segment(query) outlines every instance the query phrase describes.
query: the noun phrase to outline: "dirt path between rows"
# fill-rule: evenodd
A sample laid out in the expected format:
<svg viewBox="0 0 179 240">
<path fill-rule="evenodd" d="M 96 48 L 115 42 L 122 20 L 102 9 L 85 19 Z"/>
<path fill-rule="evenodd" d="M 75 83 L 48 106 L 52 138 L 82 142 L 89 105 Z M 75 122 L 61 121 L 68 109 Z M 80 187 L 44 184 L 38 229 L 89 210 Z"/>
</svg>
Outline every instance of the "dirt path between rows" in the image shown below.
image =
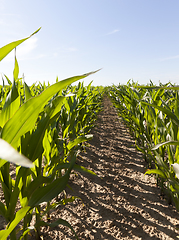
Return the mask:
<svg viewBox="0 0 179 240">
<path fill-rule="evenodd" d="M 67 196 L 77 196 L 81 198 L 72 203 L 59 207 L 51 216 L 51 222 L 60 217 L 68 221 L 73 227 L 80 239 L 104 239 L 108 240 L 119 239 L 141 239 L 145 240 L 150 239 L 176 239 L 179 234 L 175 227 L 179 222 L 179 215 L 174 206 L 169 206 L 165 200 L 161 199 L 160 194 L 160 190 L 156 187 L 154 178 L 150 176 L 144 176 L 145 168 L 145 163 L 140 153 L 136 151 L 133 146 L 134 142 L 128 131 L 117 115 L 116 111 L 112 106 L 108 98 L 104 98 L 104 110 L 99 114 L 96 126 L 93 130 L 94 138 L 90 141 L 90 145 L 78 160 L 78 163 L 94 171 L 99 176 L 97 177 L 87 174 L 72 175 L 69 183 L 73 190 L 67 189 Z M 53 239 L 71 240 L 75 238 L 71 230 L 61 225 L 52 230 L 45 228 L 42 239 L 46 240 Z"/>
</svg>

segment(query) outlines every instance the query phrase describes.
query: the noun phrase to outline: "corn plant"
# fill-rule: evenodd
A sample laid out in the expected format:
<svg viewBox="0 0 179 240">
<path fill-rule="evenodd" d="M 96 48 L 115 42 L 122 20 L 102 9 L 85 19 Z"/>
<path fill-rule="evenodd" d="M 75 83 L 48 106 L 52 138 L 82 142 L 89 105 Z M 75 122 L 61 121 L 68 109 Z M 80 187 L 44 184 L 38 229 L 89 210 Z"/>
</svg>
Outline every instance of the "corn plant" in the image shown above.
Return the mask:
<svg viewBox="0 0 179 240">
<path fill-rule="evenodd" d="M 49 220 L 49 213 L 50 209 L 54 208 L 63 202 L 70 202 L 76 199 L 74 198 L 59 201 L 54 204 L 50 202 L 63 191 L 67 185 L 72 169 L 93 173 L 82 167 L 76 166 L 75 161 L 80 151 L 82 143 L 91 139 L 93 135 L 85 134 L 89 131 L 84 131 L 86 122 L 85 117 L 89 113 L 84 111 L 82 124 L 78 122 L 81 114 L 77 113 L 78 117 L 74 116 L 76 110 L 74 102 L 80 102 L 81 95 L 77 98 L 65 94 L 66 89 L 68 89 L 70 84 L 78 80 L 82 79 L 95 72 L 93 72 L 59 81 L 57 80 L 55 84 L 46 86 L 39 83 L 37 88 L 34 84 L 30 87 L 24 82 L 23 84 L 23 78 L 19 78 L 19 66 L 15 56 L 15 64 L 13 74 L 14 78 L 12 82 L 4 75 L 9 85 L 5 85 L 3 80 L 3 86 L 1 86 L 0 119 L 0 180 L 4 196 L 4 202 L 0 202 L 0 213 L 5 219 L 7 223 L 6 229 L 0 231 L 0 239 L 5 240 L 10 234 L 10 239 L 17 240 L 17 231 L 16 227 L 23 219 L 23 227 L 19 239 L 27 239 L 28 234 L 33 228 L 35 231 L 36 239 L 40 239 L 40 227 L 45 225 L 52 227 L 61 224 L 69 227 L 74 233 L 77 239 L 78 238 L 72 227 L 67 221 L 60 219 L 52 223 L 43 221 L 45 214 Z M 77 129 L 67 141 L 63 141 L 67 138 L 63 131 L 63 139 L 59 135 L 59 122 L 63 127 L 62 116 L 63 114 L 71 119 L 67 127 L 69 131 L 67 135 L 71 136 L 71 128 L 75 118 Z M 6 55 L 20 44 L 30 37 L 8 44 L 0 49 L 0 60 L 2 60 Z M 14 178 L 11 177 L 10 170 L 10 162 L 15 164 L 16 174 Z M 32 227 L 31 222 L 33 215 L 36 219 L 35 223 Z M 76 88 L 76 93 L 78 96 L 78 91 L 87 91 L 85 90 Z M 68 106 L 66 112 L 61 110 Z M 42 209 L 43 203 L 46 203 L 46 207 Z M 82 102 L 78 105 L 83 109 Z M 16 208 L 20 202 L 20 209 Z M 29 37 L 37 33 L 38 30 Z M 92 101 L 92 94 L 90 99 Z"/>
<path fill-rule="evenodd" d="M 170 83 L 156 87 L 151 83 L 147 86 L 141 86 L 137 84 L 128 82 L 128 85 L 109 87 L 109 95 L 123 120 L 124 120 L 132 135 L 136 140 L 136 148 L 141 151 L 142 151 L 150 169 L 146 171 L 146 174 L 155 174 L 158 184 L 165 195 L 169 203 L 174 202 L 177 209 L 179 212 L 179 185 L 177 168 L 179 161 L 179 134 L 178 130 L 179 124 L 179 99 L 178 92 L 179 88 L 178 86 L 174 86 Z"/>
</svg>

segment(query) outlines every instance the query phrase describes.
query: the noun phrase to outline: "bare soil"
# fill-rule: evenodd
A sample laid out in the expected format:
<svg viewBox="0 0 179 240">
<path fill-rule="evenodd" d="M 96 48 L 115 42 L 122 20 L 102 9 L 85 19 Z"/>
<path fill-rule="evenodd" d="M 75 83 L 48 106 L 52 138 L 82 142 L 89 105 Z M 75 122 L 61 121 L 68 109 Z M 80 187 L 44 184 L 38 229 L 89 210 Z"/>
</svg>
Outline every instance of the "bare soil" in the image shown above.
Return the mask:
<svg viewBox="0 0 179 240">
<path fill-rule="evenodd" d="M 86 152 L 81 154 L 77 163 L 97 173 L 98 177 L 87 174 L 76 173 L 72 175 L 69 184 L 73 190 L 66 188 L 67 196 L 78 196 L 82 200 L 76 199 L 74 202 L 61 207 L 51 214 L 51 221 L 61 218 L 68 221 L 73 227 L 80 239 L 103 239 L 107 240 L 120 239 L 140 239 L 144 240 L 151 239 L 160 239 L 164 240 L 177 239 L 179 232 L 176 227 L 179 223 L 179 215 L 174 206 L 167 204 L 166 200 L 162 199 L 160 195 L 160 189 L 157 188 L 155 178 L 144 174 L 146 165 L 141 153 L 137 152 L 134 146 L 134 141 L 112 105 L 108 98 L 104 98 L 103 106 L 103 111 L 99 114 L 96 126 L 93 130 L 94 137 L 90 142 L 90 146 L 86 148 Z M 70 240 L 75 239 L 74 235 L 71 230 L 61 225 L 53 229 L 44 228 L 42 239 L 48 240 L 51 239 L 59 239 Z"/>
<path fill-rule="evenodd" d="M 51 222 L 61 218 L 68 221 L 72 226 L 80 239 L 93 239 L 98 240 L 103 239 L 108 240 L 121 239 L 140 239 L 144 240 L 151 239 L 160 239 L 164 240 L 177 239 L 179 232 L 176 227 L 179 223 L 179 215 L 174 206 L 168 204 L 160 195 L 160 189 L 157 188 L 155 178 L 144 174 L 146 165 L 141 153 L 137 152 L 134 146 L 134 141 L 112 105 L 108 98 L 104 98 L 103 105 L 103 111 L 100 112 L 96 125 L 92 132 L 94 136 L 85 152 L 79 156 L 77 163 L 95 172 L 98 177 L 88 174 L 74 172 L 71 176 L 69 184 L 73 191 L 69 188 L 66 188 L 67 197 L 73 196 L 77 196 L 81 199 L 77 199 L 72 203 L 58 207 L 55 211 L 51 213 Z M 41 239 L 47 240 L 54 239 L 73 240 L 75 237 L 73 232 L 68 228 L 61 225 L 52 229 L 45 227 L 42 228 L 42 232 Z M 0 217 L 0 229 L 4 228 L 4 221 Z M 29 239 L 35 239 L 33 234 Z M 62 193 L 60 197 L 64 197 Z"/>
</svg>

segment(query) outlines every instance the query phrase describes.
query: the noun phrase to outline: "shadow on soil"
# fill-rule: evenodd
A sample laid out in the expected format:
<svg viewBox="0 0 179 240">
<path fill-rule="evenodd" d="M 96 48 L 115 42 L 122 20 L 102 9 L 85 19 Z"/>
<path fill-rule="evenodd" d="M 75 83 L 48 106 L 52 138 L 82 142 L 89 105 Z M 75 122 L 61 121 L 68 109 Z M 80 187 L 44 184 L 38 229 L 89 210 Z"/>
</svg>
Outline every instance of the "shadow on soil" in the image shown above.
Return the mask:
<svg viewBox="0 0 179 240">
<path fill-rule="evenodd" d="M 141 154 L 137 152 L 133 146 L 134 142 L 124 126 L 120 121 L 114 108 L 112 108 L 108 99 L 104 99 L 104 110 L 100 114 L 96 126 L 93 130 L 94 137 L 90 142 L 90 146 L 86 148 L 86 152 L 79 156 L 77 163 L 95 172 L 99 177 L 86 174 L 77 173 L 72 176 L 69 183 L 73 190 L 67 189 L 68 194 L 80 197 L 82 200 L 76 200 L 74 203 L 67 205 L 64 212 L 64 207 L 59 207 L 59 216 L 71 223 L 80 239 L 159 239 L 175 239 L 179 235 L 174 226 L 179 223 L 179 215 L 173 206 L 168 206 L 165 200 L 160 198 L 160 190 L 156 187 L 154 179 L 148 175 L 144 177 L 145 167 L 145 163 Z M 66 228 L 56 228 L 66 237 L 63 239 L 75 239 L 73 234 Z"/>
</svg>

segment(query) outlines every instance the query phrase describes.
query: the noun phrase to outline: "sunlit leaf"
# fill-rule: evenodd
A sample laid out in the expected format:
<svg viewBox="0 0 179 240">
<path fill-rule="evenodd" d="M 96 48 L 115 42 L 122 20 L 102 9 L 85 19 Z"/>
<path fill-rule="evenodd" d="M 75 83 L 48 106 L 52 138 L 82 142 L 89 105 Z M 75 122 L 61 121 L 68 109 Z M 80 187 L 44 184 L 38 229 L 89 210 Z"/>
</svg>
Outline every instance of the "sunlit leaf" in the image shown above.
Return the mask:
<svg viewBox="0 0 179 240">
<path fill-rule="evenodd" d="M 163 171 L 162 171 L 158 169 L 152 169 L 147 171 L 146 170 L 145 174 L 158 174 L 160 177 L 165 178 L 166 178 L 166 176 Z"/>
<path fill-rule="evenodd" d="M 30 207 L 26 206 L 28 207 L 25 207 L 19 210 L 16 214 L 14 219 L 6 230 L 1 230 L 0 233 L 0 239 L 2 240 L 6 240 L 7 238 L 17 225 L 24 217 L 27 213 L 29 211 Z"/>
<path fill-rule="evenodd" d="M 170 165 L 173 166 L 173 169 L 175 173 L 177 178 L 179 179 L 179 164 L 177 163 L 172 164 Z"/>
<path fill-rule="evenodd" d="M 46 223 L 48 222 L 41 221 L 36 224 L 36 226 L 48 226 L 52 228 L 57 227 L 55 226 L 62 225 L 68 227 L 73 231 L 77 240 L 79 239 L 75 232 L 73 228 L 67 221 L 62 219 L 58 219 L 57 221 L 50 223 Z"/>
<path fill-rule="evenodd" d="M 167 142 L 160 143 L 151 148 L 151 150 L 155 150 L 162 146 L 169 145 L 179 145 L 179 141 L 165 141 Z"/>
<path fill-rule="evenodd" d="M 59 91 L 64 88 L 68 85 L 76 81 L 84 78 L 96 72 L 97 71 L 93 72 L 90 72 L 90 73 L 79 76 L 74 77 L 63 80 L 54 84 L 49 87 L 39 95 L 35 97 L 30 99 L 21 106 L 16 112 L 13 116 L 5 125 L 2 131 L 1 137 L 8 142 L 11 143 L 12 146 L 16 146 L 16 143 L 21 136 L 30 130 L 31 130 L 35 123 L 37 119 L 39 114 L 48 101 Z"/>
<path fill-rule="evenodd" d="M 67 146 L 67 147 L 69 150 L 73 148 L 75 146 L 85 141 L 91 140 L 93 137 L 93 135 L 92 134 L 88 134 L 90 135 L 81 136 L 70 142 L 69 143 Z"/>
<path fill-rule="evenodd" d="M 28 39 L 39 31 L 41 28 L 40 28 L 28 37 L 17 41 L 12 42 L 6 45 L 1 48 L 0 49 L 0 61 L 7 55 L 15 48 L 26 40 Z"/>
<path fill-rule="evenodd" d="M 14 81 L 16 81 L 18 77 L 19 73 L 19 67 L 16 56 L 15 57 L 15 64 L 13 73 L 14 79 Z"/>
<path fill-rule="evenodd" d="M 8 143 L 5 140 L 1 139 L 0 140 L 0 158 L 4 160 L 8 161 L 12 163 L 20 165 L 25 167 L 32 168 L 33 166 L 32 162 L 24 156 L 20 154 Z"/>
</svg>

